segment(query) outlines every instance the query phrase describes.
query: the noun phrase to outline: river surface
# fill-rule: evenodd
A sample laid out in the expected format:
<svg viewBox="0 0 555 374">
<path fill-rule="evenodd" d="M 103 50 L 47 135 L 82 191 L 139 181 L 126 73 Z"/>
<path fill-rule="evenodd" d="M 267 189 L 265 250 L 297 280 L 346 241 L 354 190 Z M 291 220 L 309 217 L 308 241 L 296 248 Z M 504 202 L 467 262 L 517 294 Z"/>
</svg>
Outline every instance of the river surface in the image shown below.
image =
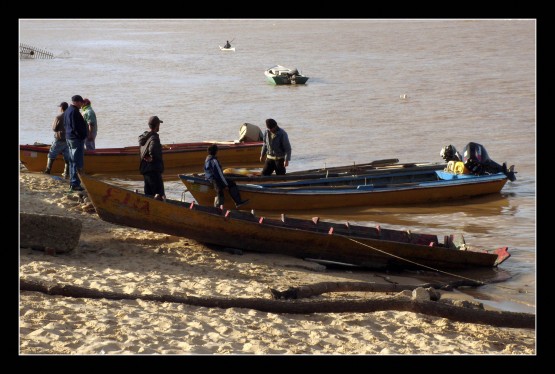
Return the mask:
<svg viewBox="0 0 555 374">
<path fill-rule="evenodd" d="M 508 183 L 498 195 L 443 204 L 377 208 L 318 213 L 319 217 L 436 234 L 463 233 L 467 243 L 495 248 L 508 245 L 512 257 L 498 267 L 510 279 L 471 290 L 485 302 L 509 310 L 536 313 L 536 267 L 536 20 L 384 20 L 376 19 L 336 20 L 258 19 L 58 20 L 22 19 L 19 24 L 20 42 L 50 51 L 54 59 L 21 59 L 19 66 L 19 144 L 51 143 L 51 124 L 60 103 L 77 94 L 90 99 L 98 120 L 97 148 L 136 145 L 138 135 L 147 129 L 147 117 L 157 114 L 164 122 L 159 133 L 163 144 L 209 140 L 236 140 L 241 123 L 249 122 L 264 128 L 264 120 L 272 117 L 288 132 L 293 148 L 290 171 L 398 158 L 402 162 L 438 162 L 440 149 L 449 143 L 461 150 L 471 141 L 484 145 L 493 161 L 514 164 L 518 180 Z M 263 70 L 277 64 L 296 68 L 310 79 L 302 86 L 273 86 L 266 82 Z M 167 196 L 179 199 L 184 189 L 176 174 L 165 174 Z M 143 184 L 139 175 L 105 177 L 114 183 L 141 189 Z M 237 51 L 220 52 L 227 39 Z"/>
</svg>

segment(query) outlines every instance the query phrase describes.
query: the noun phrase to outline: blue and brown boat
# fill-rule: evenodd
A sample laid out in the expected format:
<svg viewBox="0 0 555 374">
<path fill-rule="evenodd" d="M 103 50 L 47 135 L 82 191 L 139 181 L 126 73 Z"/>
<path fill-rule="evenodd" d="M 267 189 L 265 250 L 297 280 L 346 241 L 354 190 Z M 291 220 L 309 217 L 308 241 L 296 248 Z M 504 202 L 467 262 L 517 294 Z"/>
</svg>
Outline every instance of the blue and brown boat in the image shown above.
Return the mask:
<svg viewBox="0 0 555 374">
<path fill-rule="evenodd" d="M 499 193 L 509 178 L 504 172 L 477 175 L 471 174 L 459 174 L 453 171 L 441 169 L 432 164 L 433 166 L 390 169 L 369 170 L 360 174 L 329 177 L 321 177 L 288 181 L 262 181 L 258 183 L 254 177 L 245 182 L 235 178 L 242 199 L 250 201 L 240 208 L 246 210 L 255 209 L 259 210 L 289 212 L 352 207 L 365 208 L 406 204 L 417 204 L 446 201 L 455 201 L 480 196 Z M 216 194 L 211 184 L 200 174 L 179 174 L 180 179 L 197 202 L 202 205 L 212 205 Z M 228 195 L 225 199 L 224 209 L 233 208 L 233 200 Z"/>
</svg>

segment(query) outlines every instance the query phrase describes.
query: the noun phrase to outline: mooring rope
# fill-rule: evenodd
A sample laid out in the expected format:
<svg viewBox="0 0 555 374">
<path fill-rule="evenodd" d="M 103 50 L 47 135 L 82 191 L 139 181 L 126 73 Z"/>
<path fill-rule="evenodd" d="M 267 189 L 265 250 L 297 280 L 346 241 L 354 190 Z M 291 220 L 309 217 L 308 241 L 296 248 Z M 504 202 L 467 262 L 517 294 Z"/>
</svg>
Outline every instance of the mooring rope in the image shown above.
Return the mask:
<svg viewBox="0 0 555 374">
<path fill-rule="evenodd" d="M 399 256 L 395 255 L 379 249 L 346 236 L 344 236 L 345 238 L 363 246 L 367 247 L 386 255 L 397 258 L 397 259 L 414 264 L 415 265 L 448 275 L 462 279 L 468 280 L 474 282 L 480 283 L 483 285 L 492 285 L 492 286 L 506 289 L 514 291 L 520 292 L 520 290 L 510 287 L 486 282 L 479 280 L 466 277 L 456 274 L 437 269 Z"/>
</svg>

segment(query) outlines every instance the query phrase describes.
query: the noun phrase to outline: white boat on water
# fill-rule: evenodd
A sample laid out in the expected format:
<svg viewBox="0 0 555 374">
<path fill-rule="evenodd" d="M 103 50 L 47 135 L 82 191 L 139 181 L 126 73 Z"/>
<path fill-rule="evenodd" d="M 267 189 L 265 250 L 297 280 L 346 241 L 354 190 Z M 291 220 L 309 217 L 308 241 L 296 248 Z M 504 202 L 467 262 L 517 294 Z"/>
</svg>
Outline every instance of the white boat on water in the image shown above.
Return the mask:
<svg viewBox="0 0 555 374">
<path fill-rule="evenodd" d="M 279 65 L 277 65 L 272 67 L 265 70 L 264 73 L 267 79 L 271 84 L 278 85 L 288 85 L 305 84 L 309 77 L 304 75 L 300 74 L 297 68 L 289 68 Z"/>
<path fill-rule="evenodd" d="M 219 46 L 220 50 L 223 51 L 235 51 L 235 47 L 227 48 L 225 48 L 221 46 Z"/>
</svg>

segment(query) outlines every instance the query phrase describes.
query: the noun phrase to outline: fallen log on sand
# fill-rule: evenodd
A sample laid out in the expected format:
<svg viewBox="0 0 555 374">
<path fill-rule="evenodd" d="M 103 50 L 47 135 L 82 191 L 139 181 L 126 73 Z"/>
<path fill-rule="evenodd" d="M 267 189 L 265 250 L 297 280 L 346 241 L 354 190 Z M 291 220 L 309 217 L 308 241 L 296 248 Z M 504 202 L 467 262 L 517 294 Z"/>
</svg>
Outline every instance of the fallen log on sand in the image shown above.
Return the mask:
<svg viewBox="0 0 555 374">
<path fill-rule="evenodd" d="M 51 295 L 59 295 L 68 297 L 119 300 L 133 300 L 137 299 L 149 301 L 179 303 L 201 307 L 218 308 L 247 308 L 272 313 L 308 314 L 315 313 L 365 313 L 389 310 L 418 313 L 445 318 L 453 321 L 488 325 L 500 327 L 535 329 L 535 315 L 523 313 L 466 308 L 439 302 L 403 296 L 382 297 L 369 300 L 317 300 L 273 300 L 258 298 L 235 298 L 182 296 L 172 295 L 140 295 L 103 291 L 71 285 L 65 285 L 49 284 L 39 281 L 20 279 L 20 291 L 42 292 Z"/>
</svg>

